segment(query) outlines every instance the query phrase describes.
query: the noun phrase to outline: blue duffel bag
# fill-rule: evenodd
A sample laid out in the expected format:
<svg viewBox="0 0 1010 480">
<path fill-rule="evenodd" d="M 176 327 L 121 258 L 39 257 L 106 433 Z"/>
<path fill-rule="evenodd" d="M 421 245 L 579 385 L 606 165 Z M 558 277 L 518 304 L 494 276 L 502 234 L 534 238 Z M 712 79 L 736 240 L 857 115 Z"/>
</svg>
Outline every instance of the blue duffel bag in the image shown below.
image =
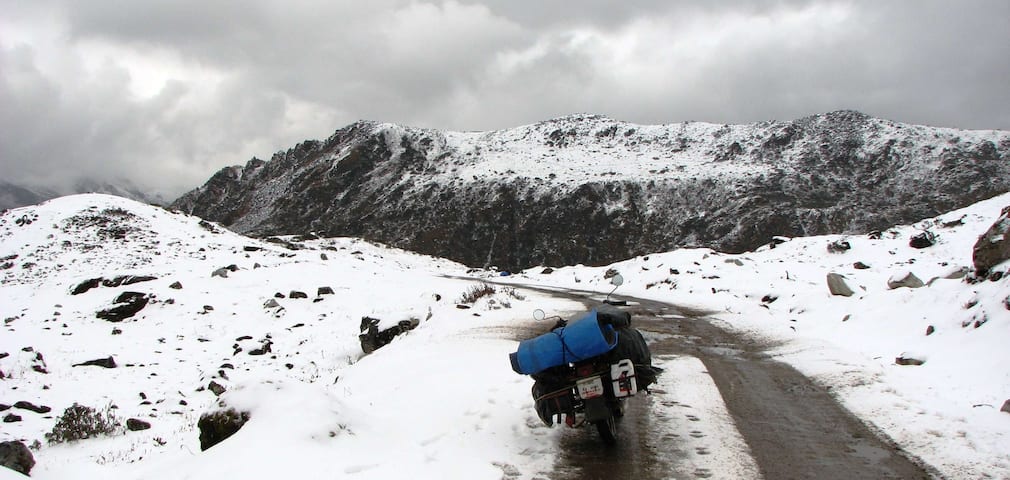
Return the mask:
<svg viewBox="0 0 1010 480">
<path fill-rule="evenodd" d="M 551 367 L 575 362 L 608 352 L 617 345 L 617 333 L 611 324 L 600 324 L 596 310 L 592 310 L 586 316 L 538 337 L 520 342 L 518 350 L 509 356 L 514 371 L 523 374 L 534 374 Z"/>
</svg>

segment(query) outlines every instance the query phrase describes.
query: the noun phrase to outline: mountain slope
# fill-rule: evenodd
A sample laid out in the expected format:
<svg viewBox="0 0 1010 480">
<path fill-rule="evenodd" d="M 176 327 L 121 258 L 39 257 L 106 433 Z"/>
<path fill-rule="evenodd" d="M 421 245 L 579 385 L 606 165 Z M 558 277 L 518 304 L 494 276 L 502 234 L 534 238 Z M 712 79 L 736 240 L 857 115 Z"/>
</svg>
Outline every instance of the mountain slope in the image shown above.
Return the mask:
<svg viewBox="0 0 1010 480">
<path fill-rule="evenodd" d="M 324 141 L 306 141 L 266 162 L 258 159 L 219 171 L 203 186 L 182 196 L 171 206 L 254 236 L 316 232 L 325 236 L 357 236 L 474 265 L 494 264 L 509 270 L 539 264 L 602 264 L 636 255 L 690 244 L 737 252 L 754 249 L 777 235 L 796 236 L 874 230 L 927 217 L 1010 191 L 1010 132 L 968 131 L 899 124 L 848 110 L 790 121 L 744 125 L 718 125 L 693 122 L 658 126 L 635 125 L 598 116 L 576 115 L 502 131 L 468 133 L 427 130 L 367 122 L 352 123 Z"/>
</svg>

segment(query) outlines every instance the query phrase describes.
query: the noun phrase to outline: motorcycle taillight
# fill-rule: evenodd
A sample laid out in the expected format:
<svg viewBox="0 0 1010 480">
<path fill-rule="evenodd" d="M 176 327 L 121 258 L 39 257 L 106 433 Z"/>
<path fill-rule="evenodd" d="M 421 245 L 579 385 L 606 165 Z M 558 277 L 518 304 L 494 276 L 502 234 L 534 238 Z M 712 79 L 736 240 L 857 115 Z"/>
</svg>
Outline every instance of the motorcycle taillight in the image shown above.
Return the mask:
<svg viewBox="0 0 1010 480">
<path fill-rule="evenodd" d="M 589 376 L 593 374 L 593 367 L 589 365 L 586 365 L 577 367 L 576 372 L 578 376 L 583 377 Z"/>
</svg>

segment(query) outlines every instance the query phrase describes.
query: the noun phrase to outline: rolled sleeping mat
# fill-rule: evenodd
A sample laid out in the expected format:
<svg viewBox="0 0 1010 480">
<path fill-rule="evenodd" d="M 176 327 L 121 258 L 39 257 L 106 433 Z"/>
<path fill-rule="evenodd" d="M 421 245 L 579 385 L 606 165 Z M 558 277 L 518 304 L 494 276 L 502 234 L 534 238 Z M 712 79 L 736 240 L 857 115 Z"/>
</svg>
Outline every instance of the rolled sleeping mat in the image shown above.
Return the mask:
<svg viewBox="0 0 1010 480">
<path fill-rule="evenodd" d="M 612 325 L 600 323 L 596 309 L 585 316 L 562 327 L 537 337 L 520 342 L 517 351 L 510 354 L 510 360 L 514 371 L 523 374 L 534 374 L 555 366 L 567 364 L 606 353 L 617 345 L 617 333 Z"/>
</svg>

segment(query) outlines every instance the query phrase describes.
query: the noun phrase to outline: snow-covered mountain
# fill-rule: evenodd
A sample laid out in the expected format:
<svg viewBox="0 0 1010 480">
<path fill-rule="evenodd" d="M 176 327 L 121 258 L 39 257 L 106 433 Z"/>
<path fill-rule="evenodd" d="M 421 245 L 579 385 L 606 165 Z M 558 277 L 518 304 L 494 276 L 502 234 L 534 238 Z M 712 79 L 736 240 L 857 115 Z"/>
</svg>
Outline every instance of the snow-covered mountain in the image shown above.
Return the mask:
<svg viewBox="0 0 1010 480">
<path fill-rule="evenodd" d="M 901 124 L 849 111 L 840 111 L 787 122 L 767 122 L 749 125 L 719 125 L 693 122 L 665 125 L 637 125 L 592 115 L 576 115 L 507 130 L 488 132 L 446 132 L 367 122 L 352 123 L 324 141 L 306 141 L 266 162 L 258 159 L 219 171 L 203 186 L 174 201 L 173 207 L 254 236 L 316 232 L 323 236 L 356 236 L 459 261 L 472 266 L 493 265 L 512 270 L 533 265 L 603 264 L 636 255 L 692 244 L 737 252 L 754 249 L 777 235 L 796 236 L 869 231 L 933 216 L 1010 190 L 1010 131 L 969 131 Z"/>
</svg>

